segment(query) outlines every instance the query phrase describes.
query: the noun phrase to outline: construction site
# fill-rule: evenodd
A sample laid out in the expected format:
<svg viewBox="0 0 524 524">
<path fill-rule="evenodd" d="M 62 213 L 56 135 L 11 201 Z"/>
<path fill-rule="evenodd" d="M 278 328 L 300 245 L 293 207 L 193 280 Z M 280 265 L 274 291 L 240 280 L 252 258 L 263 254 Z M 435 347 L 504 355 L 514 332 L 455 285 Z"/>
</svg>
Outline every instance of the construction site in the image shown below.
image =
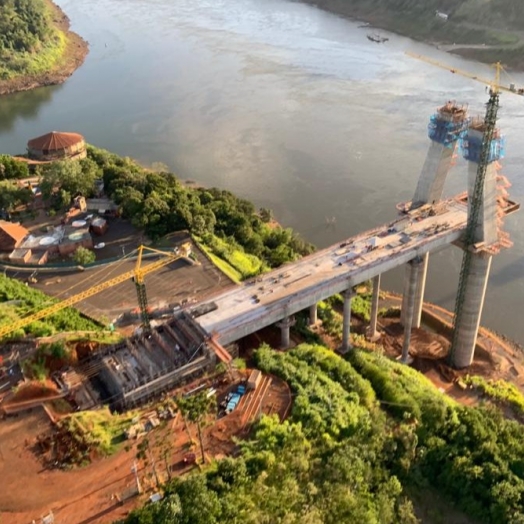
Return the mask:
<svg viewBox="0 0 524 524">
<path fill-rule="evenodd" d="M 115 409 L 120 410 L 129 409 L 170 389 L 183 381 L 187 381 L 202 373 L 212 371 L 216 364 L 217 354 L 208 342 L 209 337 L 187 312 L 182 311 L 175 314 L 171 320 L 143 334 L 127 338 L 125 342 L 96 353 L 89 363 L 84 364 L 83 369 L 90 376 L 98 369 L 98 375 L 109 395 L 105 400 Z M 227 365 L 233 359 L 227 352 L 223 351 L 218 355 Z"/>
<path fill-rule="evenodd" d="M 500 355 L 491 339 L 479 328 L 492 257 L 513 245 L 504 228 L 504 219 L 521 207 L 508 196 L 509 182 L 501 170 L 505 141 L 496 124 L 500 89 L 516 93 L 493 83 L 485 117 L 470 117 L 466 106 L 448 100 L 430 118 L 428 126 L 429 147 L 412 200 L 398 204 L 395 219 L 237 285 L 221 274 L 185 232 L 169 248 L 159 249 L 140 245 L 107 266 L 106 278 L 43 273 L 34 284 L 61 300 L 0 329 L 1 337 L 70 306 L 79 307 L 87 315 L 100 321 L 109 311 L 112 330 L 126 326 L 118 343 L 76 346 L 75 358 L 54 371 L 41 386 L 16 390 L 23 369 L 7 382 L 2 414 L 16 417 L 29 410 L 29 419 L 13 424 L 2 438 L 21 453 L 7 460 L 12 472 L 22 469 L 29 448 L 52 470 L 87 464 L 112 453 L 124 441 L 136 451 L 140 442 L 156 441 L 141 471 L 142 480 L 152 491 L 173 474 L 184 474 L 197 463 L 195 439 L 188 424 L 172 406 L 174 400 L 202 393 L 216 404 L 216 412 L 206 414 L 202 460 L 238 454 L 237 438 L 244 437 L 261 414 L 277 414 L 283 421 L 292 407 L 292 393 L 285 382 L 255 370 L 235 368 L 234 358 L 247 356 L 264 341 L 283 351 L 304 340 L 291 329 L 306 311 L 309 329 L 325 338 L 325 345 L 342 354 L 351 351 L 357 334 L 363 347 L 380 351 L 428 374 L 444 390 L 443 376 L 454 386 L 465 369 L 483 370 L 486 376 L 495 370 L 506 379 L 524 374 L 524 367 Z M 423 303 L 429 254 L 444 248 L 461 249 L 463 258 L 453 315 Z M 73 223 L 51 231 L 45 238 L 29 237 L 20 229 L 6 227 L 12 241 L 10 261 L 46 263 L 44 259 L 87 239 L 93 225 Z M 90 472 L 99 482 L 104 472 L 112 477 L 109 483 L 120 501 L 140 493 L 135 455 L 126 450 Z M 443 190 L 447 175 L 455 162 L 459 148 L 468 164 L 468 191 L 444 200 Z M 319 303 L 339 294 L 340 338 L 326 336 L 318 319 Z M 381 274 L 398 267 L 406 268 L 402 295 L 395 297 L 380 292 Z M 352 300 L 365 282 L 370 299 L 369 319 L 352 312 Z M 105 429 L 118 419 L 117 427 L 102 437 L 92 437 L 94 420 Z M 47 503 L 54 495 L 37 480 L 31 489 L 42 489 Z M 57 509 L 70 518 L 72 501 Z M 28 359 L 39 348 L 35 346 L 22 349 Z M 80 495 L 88 489 L 85 481 L 74 490 Z M 168 458 L 163 445 L 167 440 L 173 445 Z M 54 478 L 58 484 L 66 482 L 61 470 Z M 24 432 L 27 440 L 22 449 L 17 441 Z M 110 469 L 127 471 L 118 479 Z M 101 504 L 99 495 L 90 490 L 88 495 Z M 28 420 L 38 428 L 37 432 L 26 425 Z M 378 315 L 381 306 L 390 314 Z"/>
</svg>

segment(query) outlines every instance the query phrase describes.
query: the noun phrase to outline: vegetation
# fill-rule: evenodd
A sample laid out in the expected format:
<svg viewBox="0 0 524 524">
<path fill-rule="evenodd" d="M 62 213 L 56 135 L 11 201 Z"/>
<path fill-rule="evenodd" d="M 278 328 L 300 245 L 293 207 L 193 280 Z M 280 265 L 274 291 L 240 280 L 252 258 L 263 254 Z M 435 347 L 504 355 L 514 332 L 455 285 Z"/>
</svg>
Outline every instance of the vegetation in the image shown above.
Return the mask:
<svg viewBox="0 0 524 524">
<path fill-rule="evenodd" d="M 19 75 L 36 74 L 48 71 L 54 67 L 63 54 L 66 46 L 66 39 L 65 34 L 54 27 L 49 6 L 44 0 L 3 0 L 0 4 L 0 80 L 7 80 Z"/>
<path fill-rule="evenodd" d="M 164 501 L 132 512 L 126 520 L 126 524 L 158 523 L 191 524 L 251 522 L 322 523 L 418 523 L 408 493 L 436 489 L 445 495 L 448 506 L 456 505 L 481 523 L 524 523 L 524 469 L 522 462 L 524 443 L 520 437 L 521 427 L 518 423 L 506 420 L 494 409 L 464 407 L 448 399 L 420 374 L 410 368 L 374 354 L 357 352 L 347 361 L 322 347 L 304 344 L 286 353 L 275 352 L 265 345 L 255 353 L 257 366 L 288 381 L 293 391 L 294 403 L 290 419 L 281 424 L 273 417 L 262 418 L 250 440 L 241 444 L 241 457 L 221 460 L 202 472 L 167 482 Z"/>
<path fill-rule="evenodd" d="M 35 289 L 30 288 L 19 281 L 0 274 L 0 326 L 8 325 L 21 318 L 59 301 L 50 297 Z M 42 320 L 33 322 L 29 325 L 10 334 L 8 338 L 18 338 L 28 334 L 36 336 L 47 336 L 59 331 L 101 331 L 101 326 L 81 316 L 79 312 L 72 308 L 66 308 Z"/>
<path fill-rule="evenodd" d="M 205 417 L 210 411 L 216 411 L 216 396 L 208 396 L 207 391 L 204 391 L 187 397 L 178 397 L 175 401 L 178 408 L 185 419 L 191 422 L 196 423 L 198 432 L 202 463 L 205 463 L 205 454 L 204 445 L 202 437 L 202 424 Z"/>
<path fill-rule="evenodd" d="M 14 184 L 9 180 L 0 180 L 0 211 L 8 212 L 9 213 L 14 211 L 17 206 L 28 204 L 32 198 L 32 193 L 30 189 L 26 188 L 21 188 Z"/>
<path fill-rule="evenodd" d="M 28 359 L 22 362 L 22 366 L 24 370 L 25 375 L 38 380 L 45 380 L 49 375 L 50 371 L 54 371 L 63 367 L 65 362 L 69 360 L 70 354 L 62 342 L 59 341 L 47 344 L 40 344 L 34 354 Z"/>
<path fill-rule="evenodd" d="M 516 386 L 503 380 L 488 380 L 480 376 L 467 376 L 464 380 L 465 383 L 470 385 L 477 389 L 483 395 L 495 403 L 501 406 L 511 408 L 517 416 L 524 416 L 524 397 Z"/>
<path fill-rule="evenodd" d="M 484 0 L 308 0 L 316 5 L 339 14 L 365 19 L 377 25 L 416 39 L 449 44 L 484 44 L 486 49 L 472 49 L 467 52 L 470 57 L 492 62 L 500 60 L 513 67 L 524 67 L 523 48 L 524 8 L 519 0 L 493 0 L 488 2 Z M 444 20 L 436 16 L 436 10 L 448 14 L 448 19 Z"/>
<path fill-rule="evenodd" d="M 57 161 L 47 165 L 39 170 L 42 176 L 42 180 L 40 186 L 44 200 L 51 201 L 54 208 L 58 210 L 69 205 L 72 198 L 77 195 L 82 195 L 88 197 L 93 196 L 95 188 L 95 180 L 100 177 L 101 173 L 96 163 L 87 158 L 76 162 L 66 161 Z"/>
<path fill-rule="evenodd" d="M 130 219 L 136 227 L 143 228 L 148 236 L 156 240 L 173 231 L 188 230 L 199 239 L 209 253 L 222 259 L 244 279 L 259 273 L 268 267 L 276 267 L 310 252 L 314 249 L 289 229 L 272 228 L 262 220 L 251 203 L 235 196 L 231 192 L 213 188 L 189 188 L 180 183 L 171 172 L 155 172 L 145 169 L 132 160 L 89 146 L 88 158 L 82 166 L 82 174 L 78 173 L 72 178 L 84 178 L 85 172 L 103 176 L 105 191 L 120 206 L 123 216 Z M 73 195 L 71 187 L 65 187 L 60 177 L 55 177 L 51 185 L 55 193 L 63 191 Z M 80 191 L 84 194 L 89 190 L 87 186 Z"/>
<path fill-rule="evenodd" d="M 79 264 L 84 266 L 90 264 L 94 262 L 96 258 L 95 252 L 81 246 L 77 248 L 74 254 L 74 261 Z"/>
<path fill-rule="evenodd" d="M 125 440 L 125 431 L 129 426 L 136 413 L 128 412 L 122 415 L 111 414 L 108 407 L 94 411 L 85 411 L 74 413 L 60 420 L 57 424 L 57 433 L 55 438 L 62 449 L 61 462 L 70 465 L 78 465 L 88 463 L 96 454 L 104 456 L 110 455 L 118 449 L 118 445 Z"/>
<path fill-rule="evenodd" d="M 27 163 L 16 160 L 9 155 L 4 154 L 0 154 L 0 180 L 9 179 L 21 179 L 29 177 L 29 169 Z"/>
</svg>

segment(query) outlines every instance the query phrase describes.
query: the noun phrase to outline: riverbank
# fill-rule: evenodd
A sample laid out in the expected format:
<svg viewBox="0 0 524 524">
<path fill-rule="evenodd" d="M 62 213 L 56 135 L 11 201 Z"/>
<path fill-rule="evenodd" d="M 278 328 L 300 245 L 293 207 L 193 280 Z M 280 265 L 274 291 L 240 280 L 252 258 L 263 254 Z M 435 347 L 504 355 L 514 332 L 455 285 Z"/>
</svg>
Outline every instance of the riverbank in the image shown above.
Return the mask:
<svg viewBox="0 0 524 524">
<path fill-rule="evenodd" d="M 375 28 L 389 31 L 436 47 L 444 51 L 459 55 L 472 60 L 490 64 L 499 60 L 509 68 L 524 71 L 524 28 L 513 27 L 510 29 L 488 18 L 484 23 L 468 20 L 465 16 L 453 15 L 447 21 L 434 15 L 434 11 L 428 8 L 425 12 L 411 10 L 405 7 L 399 15 L 400 9 L 396 9 L 394 5 L 384 4 L 380 2 L 361 2 L 357 0 L 301 0 L 306 3 L 343 17 L 368 23 L 370 31 Z M 460 8 L 454 10 L 459 12 Z"/>
<path fill-rule="evenodd" d="M 72 75 L 74 71 L 82 65 L 88 53 L 88 43 L 77 34 L 69 30 L 70 26 L 70 21 L 66 14 L 55 4 L 50 0 L 44 0 L 52 16 L 52 23 L 55 29 L 63 40 L 64 44 L 64 49 L 62 54 L 56 61 L 50 70 L 45 71 L 33 74 L 24 74 L 5 80 L 0 80 L 0 95 L 4 95 L 45 86 L 61 84 Z"/>
</svg>

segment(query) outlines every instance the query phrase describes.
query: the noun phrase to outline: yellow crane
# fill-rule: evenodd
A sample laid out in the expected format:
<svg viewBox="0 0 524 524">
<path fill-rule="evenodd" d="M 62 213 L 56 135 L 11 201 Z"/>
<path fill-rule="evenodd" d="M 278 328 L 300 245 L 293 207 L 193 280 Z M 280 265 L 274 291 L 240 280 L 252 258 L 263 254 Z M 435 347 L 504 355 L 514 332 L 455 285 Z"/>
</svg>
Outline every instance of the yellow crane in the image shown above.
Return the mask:
<svg viewBox="0 0 524 524">
<path fill-rule="evenodd" d="M 500 62 L 497 62 L 492 65 L 495 71 L 494 79 L 488 79 L 483 77 L 448 65 L 426 56 L 407 51 L 405 54 L 411 57 L 425 62 L 440 68 L 447 70 L 453 74 L 457 74 L 464 77 L 469 78 L 489 86 L 494 93 L 499 93 L 502 91 L 524 96 L 524 88 L 519 88 L 513 82 L 508 85 L 500 85 L 501 75 L 505 70 Z"/>
<path fill-rule="evenodd" d="M 466 229 L 463 240 L 465 247 L 461 266 L 455 306 L 453 325 L 453 334 L 449 356 L 450 365 L 455 366 L 454 358 L 458 344 L 458 327 L 463 325 L 466 321 L 464 315 L 464 306 L 467 285 L 471 270 L 472 252 L 471 247 L 477 242 L 476 237 L 477 223 L 482 205 L 484 193 L 484 183 L 488 165 L 490 161 L 490 150 L 495 134 L 497 116 L 499 105 L 499 96 L 502 91 L 524 96 L 524 88 L 518 87 L 513 82 L 506 86 L 500 83 L 501 73 L 505 71 L 500 62 L 494 63 L 495 72 L 494 79 L 490 80 L 474 74 L 451 67 L 431 58 L 409 52 L 405 53 L 414 58 L 421 60 L 459 75 L 480 82 L 489 86 L 489 99 L 486 105 L 486 112 L 483 124 L 483 136 L 475 182 L 471 198 Z"/>
<path fill-rule="evenodd" d="M 149 330 L 149 317 L 147 311 L 147 298 L 145 290 L 144 276 L 176 260 L 189 257 L 191 250 L 191 244 L 187 241 L 181 247 L 169 252 L 159 250 L 141 245 L 138 249 L 136 264 L 134 269 L 97 285 L 93 286 L 86 290 L 32 314 L 8 325 L 0 328 L 0 339 L 18 329 L 24 328 L 33 322 L 40 320 L 61 310 L 97 294 L 98 293 L 128 280 L 132 279 L 135 284 L 143 323 L 145 328 Z M 145 250 L 162 255 L 162 258 L 143 267 L 142 266 L 143 251 Z"/>
</svg>

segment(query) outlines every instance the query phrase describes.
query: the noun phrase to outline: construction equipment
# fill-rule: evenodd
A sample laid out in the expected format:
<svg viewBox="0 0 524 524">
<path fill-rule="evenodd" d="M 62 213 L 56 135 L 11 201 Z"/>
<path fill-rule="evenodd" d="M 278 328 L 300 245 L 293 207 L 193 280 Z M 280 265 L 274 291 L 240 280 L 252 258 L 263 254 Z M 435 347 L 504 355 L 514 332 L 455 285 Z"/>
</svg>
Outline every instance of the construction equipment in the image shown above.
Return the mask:
<svg viewBox="0 0 524 524">
<path fill-rule="evenodd" d="M 502 91 L 524 96 L 524 88 L 518 88 L 512 81 L 508 86 L 500 84 L 501 73 L 505 73 L 505 69 L 500 62 L 496 62 L 492 66 L 495 70 L 495 74 L 493 79 L 488 79 L 463 70 L 451 67 L 434 59 L 418 54 L 407 51 L 405 54 L 411 57 L 425 62 L 463 77 L 469 78 L 489 86 L 491 91 L 498 93 Z"/>
<path fill-rule="evenodd" d="M 471 200 L 470 210 L 465 233 L 463 240 L 464 246 L 464 253 L 461 266 L 454 315 L 452 343 L 448 357 L 450 365 L 454 364 L 454 355 L 458 342 L 458 333 L 457 326 L 461 324 L 467 284 L 470 273 L 474 245 L 477 241 L 475 234 L 477 223 L 483 200 L 484 184 L 488 165 L 490 161 L 490 153 L 492 141 L 495 135 L 497 116 L 499 105 L 499 96 L 502 91 L 524 96 L 524 88 L 517 88 L 515 84 L 511 83 L 507 86 L 500 84 L 501 73 L 505 71 L 500 62 L 494 64 L 495 72 L 494 79 L 490 80 L 443 64 L 436 60 L 407 51 L 407 55 L 447 70 L 454 74 L 469 78 L 489 86 L 489 99 L 486 105 L 486 111 L 483 124 L 483 135 L 477 172 Z"/>
<path fill-rule="evenodd" d="M 147 298 L 144 280 L 144 276 L 181 258 L 187 259 L 191 253 L 191 242 L 186 242 L 181 247 L 169 252 L 159 250 L 141 245 L 137 251 L 137 259 L 134 269 L 104 282 L 32 314 L 8 325 L 0 328 L 0 339 L 18 329 L 24 328 L 33 322 L 37 321 L 84 300 L 114 286 L 131 279 L 134 281 L 136 287 L 142 322 L 146 331 L 150 329 L 150 325 L 147 307 Z M 143 251 L 145 250 L 162 255 L 162 258 L 142 268 Z"/>
</svg>

